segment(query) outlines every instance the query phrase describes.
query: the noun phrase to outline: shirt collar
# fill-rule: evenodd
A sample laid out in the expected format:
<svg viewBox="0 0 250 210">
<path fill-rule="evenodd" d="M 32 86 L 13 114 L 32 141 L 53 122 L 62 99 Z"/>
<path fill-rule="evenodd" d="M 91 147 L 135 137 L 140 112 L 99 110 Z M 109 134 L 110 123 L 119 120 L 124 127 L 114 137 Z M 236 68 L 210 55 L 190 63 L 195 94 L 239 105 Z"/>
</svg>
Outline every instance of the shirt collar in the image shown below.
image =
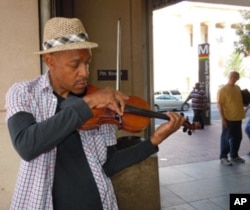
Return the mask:
<svg viewBox="0 0 250 210">
<path fill-rule="evenodd" d="M 42 83 L 41 88 L 42 90 L 51 89 L 53 92 L 53 90 L 50 80 L 49 74 L 49 70 L 43 75 L 42 76 Z"/>
</svg>

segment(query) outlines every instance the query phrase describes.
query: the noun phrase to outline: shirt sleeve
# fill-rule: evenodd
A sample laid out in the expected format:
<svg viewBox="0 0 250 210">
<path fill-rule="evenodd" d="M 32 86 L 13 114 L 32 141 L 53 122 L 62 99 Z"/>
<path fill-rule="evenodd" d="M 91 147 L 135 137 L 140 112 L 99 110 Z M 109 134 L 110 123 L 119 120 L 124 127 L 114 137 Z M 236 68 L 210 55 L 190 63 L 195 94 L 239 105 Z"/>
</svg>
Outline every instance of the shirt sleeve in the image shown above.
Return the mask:
<svg viewBox="0 0 250 210">
<path fill-rule="evenodd" d="M 43 153 L 48 151 L 54 148 L 58 144 L 65 140 L 66 137 L 78 128 L 88 119 L 92 117 L 92 113 L 87 104 L 80 98 L 72 96 L 67 99 L 63 101 L 62 106 L 61 105 L 62 110 L 57 113 L 53 116 L 41 122 L 36 122 L 36 120 L 31 113 L 25 112 L 24 111 L 18 112 L 9 118 L 7 122 L 12 142 L 14 147 L 22 158 L 27 161 L 29 161 Z"/>
<path fill-rule="evenodd" d="M 120 171 L 136 163 L 138 163 L 144 160 L 154 153 L 158 152 L 158 147 L 153 146 L 150 140 L 151 139 L 146 139 L 133 146 L 124 149 L 118 150 L 117 150 L 115 146 L 112 146 L 108 147 L 108 155 L 107 160 L 103 167 L 105 172 L 107 176 L 111 176 Z"/>
</svg>

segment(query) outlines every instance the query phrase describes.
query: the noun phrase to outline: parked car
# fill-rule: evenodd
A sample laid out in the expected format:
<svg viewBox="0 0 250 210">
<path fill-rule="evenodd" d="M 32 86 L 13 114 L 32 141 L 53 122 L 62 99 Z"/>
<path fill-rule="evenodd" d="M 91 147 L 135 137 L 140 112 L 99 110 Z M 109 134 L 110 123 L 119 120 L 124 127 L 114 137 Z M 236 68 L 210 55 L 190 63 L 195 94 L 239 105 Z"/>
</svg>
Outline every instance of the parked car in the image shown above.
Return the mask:
<svg viewBox="0 0 250 210">
<path fill-rule="evenodd" d="M 160 95 L 167 94 L 175 97 L 179 99 L 182 99 L 182 96 L 179 90 L 160 90 L 162 91 L 157 91 L 153 94 L 156 95 Z"/>
<path fill-rule="evenodd" d="M 176 98 L 177 97 L 167 94 L 162 94 L 160 95 L 155 95 L 154 98 L 154 107 L 155 111 L 159 112 L 160 111 L 170 111 L 179 110 L 186 111 L 190 109 L 190 105 L 189 103 L 185 103 L 182 108 L 182 104 L 184 103 L 184 100 Z"/>
</svg>

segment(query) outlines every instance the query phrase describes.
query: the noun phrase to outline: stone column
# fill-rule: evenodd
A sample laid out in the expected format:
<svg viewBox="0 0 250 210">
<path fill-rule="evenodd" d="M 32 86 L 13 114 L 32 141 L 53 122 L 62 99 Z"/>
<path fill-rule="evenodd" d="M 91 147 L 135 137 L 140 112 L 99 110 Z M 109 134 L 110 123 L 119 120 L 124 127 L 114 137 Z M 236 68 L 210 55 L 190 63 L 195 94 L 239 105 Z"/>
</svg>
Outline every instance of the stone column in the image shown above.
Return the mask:
<svg viewBox="0 0 250 210">
<path fill-rule="evenodd" d="M 219 83 L 218 70 L 218 57 L 216 53 L 218 53 L 216 50 L 216 31 L 215 22 L 207 22 L 206 24 L 208 28 L 208 39 L 210 55 L 209 57 L 210 71 L 210 100 L 216 100 L 217 90 L 218 85 L 217 84 Z"/>
<path fill-rule="evenodd" d="M 160 210 L 160 189 L 159 184 L 158 163 L 158 159 L 156 153 L 145 160 L 139 163 L 125 169 L 116 174 L 112 177 L 112 181 L 117 199 L 119 208 L 119 210 L 144 210 L 149 209 L 156 210 Z M 117 150 L 125 149 L 139 143 L 138 142 L 146 140 L 137 136 L 129 136 L 127 137 L 122 137 L 118 138 Z"/>
<path fill-rule="evenodd" d="M 200 22 L 194 22 L 193 25 L 193 31 L 192 29 L 193 35 L 193 56 L 194 62 L 192 64 L 193 71 L 193 75 L 190 78 L 194 80 L 190 83 L 193 84 L 198 81 L 199 74 L 198 69 L 199 71 L 198 60 L 198 45 L 201 44 L 201 31 Z"/>
</svg>

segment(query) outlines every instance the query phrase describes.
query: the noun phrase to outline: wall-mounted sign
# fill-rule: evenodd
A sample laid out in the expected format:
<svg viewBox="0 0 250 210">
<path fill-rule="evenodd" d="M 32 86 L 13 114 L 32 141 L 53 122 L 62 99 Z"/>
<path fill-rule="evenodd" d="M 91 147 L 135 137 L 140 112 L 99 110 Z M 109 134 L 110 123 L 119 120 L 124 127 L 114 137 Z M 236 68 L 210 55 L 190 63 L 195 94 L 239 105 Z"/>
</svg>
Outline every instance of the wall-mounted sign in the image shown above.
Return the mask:
<svg viewBox="0 0 250 210">
<path fill-rule="evenodd" d="M 117 74 L 116 70 L 97 70 L 97 75 L 98 81 L 111 80 L 116 80 L 116 74 Z M 128 70 L 121 70 L 120 73 L 121 80 L 128 80 Z"/>
</svg>

